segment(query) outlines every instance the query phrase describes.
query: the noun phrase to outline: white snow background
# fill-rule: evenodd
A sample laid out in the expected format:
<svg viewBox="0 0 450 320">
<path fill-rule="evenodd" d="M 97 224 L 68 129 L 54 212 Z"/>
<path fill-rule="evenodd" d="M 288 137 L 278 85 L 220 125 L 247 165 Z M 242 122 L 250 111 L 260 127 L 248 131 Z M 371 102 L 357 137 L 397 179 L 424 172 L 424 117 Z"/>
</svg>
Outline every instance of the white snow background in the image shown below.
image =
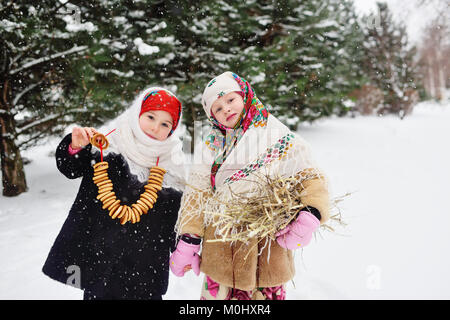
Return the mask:
<svg viewBox="0 0 450 320">
<path fill-rule="evenodd" d="M 287 284 L 287 299 L 450 299 L 450 293 L 450 103 L 423 102 L 416 107 L 412 115 L 401 120 L 396 116 L 343 118 L 329 118 L 300 128 L 298 132 L 311 144 L 314 156 L 329 177 L 333 198 L 352 192 L 340 205 L 344 219 L 349 225 L 345 228 L 339 228 L 335 234 L 324 232 L 301 251 L 296 252 L 295 259 L 297 272 L 293 282 Z M 59 283 L 45 276 L 40 270 L 75 198 L 81 180 L 68 180 L 57 170 L 54 157 L 48 155 L 56 149 L 60 139 L 54 139 L 51 143 L 28 150 L 23 154 L 33 161 L 25 167 L 29 191 L 14 198 L 0 197 L 0 299 L 82 299 L 82 291 Z M 199 299 L 202 276 L 197 277 L 190 272 L 180 279 L 170 274 L 169 289 L 163 299 Z"/>
</svg>

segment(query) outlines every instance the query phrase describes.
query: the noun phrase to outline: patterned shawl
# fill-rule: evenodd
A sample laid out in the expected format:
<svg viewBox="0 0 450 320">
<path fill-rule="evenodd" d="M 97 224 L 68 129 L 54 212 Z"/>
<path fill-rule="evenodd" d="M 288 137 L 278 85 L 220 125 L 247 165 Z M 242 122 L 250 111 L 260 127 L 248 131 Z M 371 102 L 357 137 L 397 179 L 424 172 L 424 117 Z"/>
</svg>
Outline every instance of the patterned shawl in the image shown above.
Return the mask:
<svg viewBox="0 0 450 320">
<path fill-rule="evenodd" d="M 246 80 L 233 73 L 232 74 L 243 93 L 244 105 L 244 109 L 234 128 L 227 128 L 221 124 L 211 115 L 209 118 L 212 124 L 212 128 L 211 132 L 207 137 L 205 143 L 210 149 L 216 153 L 216 156 L 211 168 L 211 185 L 214 191 L 215 189 L 215 177 L 219 169 L 227 157 L 236 146 L 247 131 L 253 127 L 262 127 L 266 126 L 269 113 L 266 108 L 261 102 L 255 94 L 249 82 Z M 214 85 L 214 79 L 207 85 L 210 86 Z"/>
</svg>

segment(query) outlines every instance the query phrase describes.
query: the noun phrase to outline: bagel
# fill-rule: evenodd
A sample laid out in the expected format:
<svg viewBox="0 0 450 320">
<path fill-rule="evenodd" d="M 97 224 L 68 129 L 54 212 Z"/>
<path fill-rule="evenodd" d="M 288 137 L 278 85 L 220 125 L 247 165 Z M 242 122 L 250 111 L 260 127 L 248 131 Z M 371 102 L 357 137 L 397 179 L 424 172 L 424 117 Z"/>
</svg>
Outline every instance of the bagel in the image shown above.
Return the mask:
<svg viewBox="0 0 450 320">
<path fill-rule="evenodd" d="M 163 175 L 167 172 L 166 170 L 158 166 L 155 166 L 151 168 L 150 171 L 151 172 L 159 172 Z"/>
</svg>

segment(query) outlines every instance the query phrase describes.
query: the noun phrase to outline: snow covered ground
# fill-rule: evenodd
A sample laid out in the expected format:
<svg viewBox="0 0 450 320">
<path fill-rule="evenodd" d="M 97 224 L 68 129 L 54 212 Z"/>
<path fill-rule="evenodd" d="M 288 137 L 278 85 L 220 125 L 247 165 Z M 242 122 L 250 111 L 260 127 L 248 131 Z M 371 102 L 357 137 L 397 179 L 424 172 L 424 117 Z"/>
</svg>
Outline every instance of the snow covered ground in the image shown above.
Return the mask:
<svg viewBox="0 0 450 320">
<path fill-rule="evenodd" d="M 287 287 L 288 299 L 450 299 L 450 212 L 448 200 L 450 195 L 450 106 L 425 101 L 415 108 L 413 115 L 402 120 L 393 116 L 382 117 L 332 118 L 299 128 L 299 132 L 312 146 L 315 158 L 329 176 L 332 194 L 336 197 L 352 192 L 340 205 L 347 227 L 337 229 L 338 233 L 323 232 L 305 250 L 296 252 L 297 276 Z M 25 167 L 29 192 L 14 198 L 0 197 L 0 299 L 82 299 L 82 291 L 55 282 L 42 274 L 41 269 L 50 248 L 65 219 L 79 186 L 79 180 L 68 180 L 57 171 L 54 158 L 49 155 L 60 141 L 56 139 L 44 146 L 33 148 L 23 154 L 33 161 Z M 202 279 L 191 272 L 183 278 L 171 277 L 166 299 L 198 299 Z"/>
</svg>

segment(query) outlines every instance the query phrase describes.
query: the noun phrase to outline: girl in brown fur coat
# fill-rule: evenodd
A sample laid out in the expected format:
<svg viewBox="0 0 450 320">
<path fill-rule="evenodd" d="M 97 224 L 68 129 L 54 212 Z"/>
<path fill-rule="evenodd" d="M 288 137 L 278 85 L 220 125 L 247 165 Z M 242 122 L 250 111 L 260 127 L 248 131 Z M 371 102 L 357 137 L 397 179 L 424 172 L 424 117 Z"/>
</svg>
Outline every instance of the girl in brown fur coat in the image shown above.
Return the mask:
<svg viewBox="0 0 450 320">
<path fill-rule="evenodd" d="M 183 197 L 176 230 L 181 236 L 176 249 L 170 258 L 170 268 L 175 275 L 181 276 L 192 267 L 197 276 L 201 270 L 205 275 L 201 299 L 285 299 L 285 291 L 284 284 L 293 278 L 295 274 L 292 251 L 308 244 L 314 231 L 329 218 L 329 202 L 327 186 L 324 177 L 316 168 L 311 160 L 306 142 L 299 136 L 292 132 L 270 113 L 256 96 L 248 82 L 232 72 L 225 72 L 210 81 L 204 91 L 202 99 L 203 108 L 212 124 L 212 130 L 205 142 L 202 154 L 202 164 L 192 166 L 188 185 Z M 254 237 L 245 242 L 209 241 L 220 239 L 216 221 L 210 214 L 212 200 L 217 199 L 227 201 L 232 193 L 251 194 L 255 189 L 252 177 L 263 172 L 272 176 L 292 177 L 302 176 L 307 178 L 302 181 L 302 204 L 306 206 L 288 226 L 276 233 L 274 240 Z M 201 259 L 199 253 L 202 248 Z"/>
</svg>

